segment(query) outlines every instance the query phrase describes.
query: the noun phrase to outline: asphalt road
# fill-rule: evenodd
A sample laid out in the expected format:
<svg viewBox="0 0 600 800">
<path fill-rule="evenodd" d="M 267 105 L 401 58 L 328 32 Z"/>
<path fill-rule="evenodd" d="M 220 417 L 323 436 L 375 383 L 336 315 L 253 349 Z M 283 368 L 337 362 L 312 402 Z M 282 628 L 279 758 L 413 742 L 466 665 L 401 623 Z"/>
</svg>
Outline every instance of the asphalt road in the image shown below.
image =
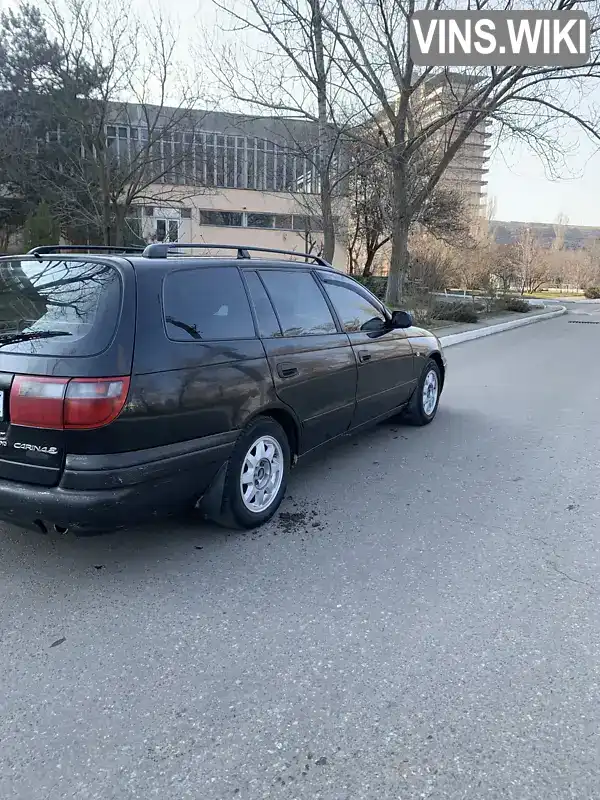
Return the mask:
<svg viewBox="0 0 600 800">
<path fill-rule="evenodd" d="M 278 798 L 305 800 L 462 800 L 596 798 L 600 796 L 599 698 L 600 672 L 600 467 L 600 326 L 568 323 L 571 315 L 448 349 L 450 373 L 437 421 L 422 431 L 389 424 L 334 449 L 323 460 L 295 471 L 282 517 L 257 534 L 229 534 L 211 527 L 167 526 L 88 540 L 53 539 L 4 527 L 0 540 L 0 796 L 5 800 L 208 800 Z M 600 306 L 576 306 L 600 320 Z"/>
</svg>

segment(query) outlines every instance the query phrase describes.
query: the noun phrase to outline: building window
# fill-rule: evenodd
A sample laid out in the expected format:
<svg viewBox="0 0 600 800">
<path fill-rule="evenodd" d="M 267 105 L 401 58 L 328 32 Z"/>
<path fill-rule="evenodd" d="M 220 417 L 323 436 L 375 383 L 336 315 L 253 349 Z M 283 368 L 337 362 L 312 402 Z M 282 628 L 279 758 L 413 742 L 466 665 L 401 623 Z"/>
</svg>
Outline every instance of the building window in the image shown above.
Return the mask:
<svg viewBox="0 0 600 800">
<path fill-rule="evenodd" d="M 196 180 L 206 186 L 207 176 L 207 171 L 205 147 L 205 134 L 199 134 L 194 136 L 194 176 Z"/>
<path fill-rule="evenodd" d="M 296 183 L 295 179 L 296 169 L 296 154 L 289 151 L 286 155 L 285 184 L 284 189 L 291 192 L 296 191 Z"/>
<path fill-rule="evenodd" d="M 265 172 L 266 164 L 266 160 L 265 141 L 260 139 L 256 140 L 256 184 L 255 188 L 259 190 L 266 190 L 266 176 Z"/>
<path fill-rule="evenodd" d="M 301 216 L 293 215 L 293 230 L 305 232 L 307 230 L 311 230 L 310 222 L 310 218 L 305 216 Z"/>
<path fill-rule="evenodd" d="M 247 213 L 247 227 L 254 228 L 274 228 L 274 215 L 255 213 Z"/>
<path fill-rule="evenodd" d="M 226 186 L 232 188 L 236 186 L 236 139 L 232 136 L 227 136 L 226 141 L 226 151 L 225 174 Z"/>
<path fill-rule="evenodd" d="M 284 148 L 275 146 L 275 178 L 274 187 L 275 191 L 285 191 L 285 186 L 286 152 Z"/>
<path fill-rule="evenodd" d="M 216 136 L 216 187 L 225 187 L 225 153 L 226 155 L 225 146 L 225 137 L 221 136 Z"/>
<path fill-rule="evenodd" d="M 275 223 L 274 227 L 278 229 L 288 230 L 292 230 L 292 215 L 275 215 Z"/>
<path fill-rule="evenodd" d="M 216 137 L 211 134 L 206 136 L 206 177 L 205 186 L 214 188 L 215 184 L 216 175 L 215 142 Z"/>
<path fill-rule="evenodd" d="M 266 162 L 265 173 L 266 179 L 265 188 L 268 190 L 275 190 L 275 154 L 274 143 L 267 141 L 266 144 Z"/>
<path fill-rule="evenodd" d="M 176 219 L 169 219 L 157 218 L 155 221 L 155 237 L 158 242 L 177 242 L 179 239 L 179 230 L 180 220 Z"/>
<path fill-rule="evenodd" d="M 200 223 L 203 225 L 208 225 L 222 227 L 242 227 L 243 223 L 243 216 L 241 212 L 211 211 L 203 211 L 200 212 Z"/>
<path fill-rule="evenodd" d="M 235 164 L 235 188 L 247 188 L 247 176 L 248 172 L 247 167 L 247 156 L 246 147 L 247 139 L 244 137 L 237 137 L 236 141 Z"/>
<path fill-rule="evenodd" d="M 247 147 L 248 179 L 247 187 L 250 189 L 257 189 L 256 178 L 256 166 L 257 148 L 256 139 L 247 139 Z"/>
</svg>

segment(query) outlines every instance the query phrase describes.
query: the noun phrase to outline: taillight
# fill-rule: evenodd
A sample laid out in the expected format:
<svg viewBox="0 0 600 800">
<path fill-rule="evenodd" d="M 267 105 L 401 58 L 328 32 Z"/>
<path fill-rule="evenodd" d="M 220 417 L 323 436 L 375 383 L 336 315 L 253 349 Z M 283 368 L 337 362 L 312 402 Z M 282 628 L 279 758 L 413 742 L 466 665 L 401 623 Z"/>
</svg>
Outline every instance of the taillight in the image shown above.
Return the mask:
<svg viewBox="0 0 600 800">
<path fill-rule="evenodd" d="M 64 415 L 64 427 L 70 429 L 87 429 L 101 427 L 110 423 L 118 416 L 124 406 L 128 391 L 130 381 L 128 377 L 101 379 L 74 379 L 69 382 L 65 396 Z"/>
<path fill-rule="evenodd" d="M 63 413 L 65 392 L 69 379 L 21 376 L 16 376 L 13 381 L 10 397 L 10 419 L 13 424 L 31 427 L 58 429 L 63 429 Z"/>
<path fill-rule="evenodd" d="M 12 424 L 47 429 L 90 429 L 102 427 L 113 421 L 122 410 L 126 400 L 130 382 L 130 377 L 80 379 L 16 376 L 13 381 L 10 398 L 10 419 Z"/>
</svg>

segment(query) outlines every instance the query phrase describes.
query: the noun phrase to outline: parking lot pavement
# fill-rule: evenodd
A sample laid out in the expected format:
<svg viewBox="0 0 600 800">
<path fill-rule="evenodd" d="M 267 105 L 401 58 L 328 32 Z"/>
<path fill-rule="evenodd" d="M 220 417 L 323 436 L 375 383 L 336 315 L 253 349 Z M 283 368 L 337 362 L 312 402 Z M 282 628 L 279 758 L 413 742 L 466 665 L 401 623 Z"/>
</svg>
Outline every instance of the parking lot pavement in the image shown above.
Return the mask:
<svg viewBox="0 0 600 800">
<path fill-rule="evenodd" d="M 0 540 L 0 797 L 10 800 L 208 800 L 276 798 L 331 800 L 446 798 L 461 800 L 588 798 L 600 796 L 598 713 L 600 674 L 599 549 L 600 326 L 571 324 L 564 317 L 451 348 L 447 386 L 437 421 L 420 431 L 389 423 L 344 444 L 294 474 L 282 515 L 260 532 L 244 535 L 193 525 L 170 524 L 89 540 L 51 539 L 5 527 Z"/>
</svg>

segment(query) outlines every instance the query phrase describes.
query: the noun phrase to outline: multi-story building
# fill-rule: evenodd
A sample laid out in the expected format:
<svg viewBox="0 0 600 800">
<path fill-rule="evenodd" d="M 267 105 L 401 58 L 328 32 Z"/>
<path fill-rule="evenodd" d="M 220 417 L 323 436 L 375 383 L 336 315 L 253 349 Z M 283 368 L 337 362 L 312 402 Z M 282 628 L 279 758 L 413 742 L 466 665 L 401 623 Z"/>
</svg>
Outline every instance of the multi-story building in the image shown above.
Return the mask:
<svg viewBox="0 0 600 800">
<path fill-rule="evenodd" d="M 300 120 L 181 109 L 160 109 L 135 104 L 115 105 L 105 126 L 107 160 L 101 168 L 104 176 L 129 175 L 146 188 L 138 192 L 127 218 L 133 240 L 255 245 L 268 248 L 318 252 L 322 244 L 322 219 L 319 199 L 318 160 L 318 132 L 316 124 Z M 483 129 L 473 132 L 448 169 L 444 182 L 464 192 L 472 209 L 479 212 L 484 204 L 488 133 Z M 418 103 L 421 120 L 432 119 L 447 110 L 461 81 L 457 77 L 450 86 L 444 77 L 433 76 L 422 86 Z M 338 214 L 336 228 L 338 238 L 333 264 L 344 269 L 347 263 L 344 200 L 342 196 L 333 212 Z M 430 144 L 441 143 L 454 134 L 449 126 L 443 126 Z M 96 241 L 98 233 L 85 230 L 84 241 Z M 61 141 L 60 129 L 49 134 L 48 141 Z M 343 162 L 342 147 L 335 157 Z M 86 157 L 95 162 L 96 151 Z"/>
<path fill-rule="evenodd" d="M 148 131 L 146 109 L 132 105 L 119 112 L 119 119 L 107 127 L 108 146 L 113 150 L 116 164 L 128 165 L 143 139 L 154 136 L 152 168 L 158 179 L 145 194 L 150 198 L 135 205 L 135 217 L 129 220 L 144 241 L 183 241 L 222 244 L 252 244 L 263 247 L 316 252 L 322 243 L 322 222 L 319 204 L 317 132 L 313 124 L 297 120 L 249 117 L 213 112 L 185 112 L 174 124 L 177 110 L 164 110 L 160 135 Z M 338 244 L 334 259 L 337 266 L 345 266 L 346 257 L 343 245 Z"/>
<path fill-rule="evenodd" d="M 421 86 L 416 99 L 415 110 L 417 124 L 424 126 L 449 115 L 449 120 L 436 130 L 429 140 L 429 153 L 433 161 L 439 159 L 464 128 L 464 123 L 469 113 L 468 108 L 454 115 L 455 110 L 463 103 L 466 95 L 473 90 L 477 83 L 477 78 L 465 73 L 450 73 L 443 71 L 429 77 Z M 487 198 L 487 179 L 490 142 L 489 122 L 483 122 L 471 133 L 447 168 L 439 185 L 458 190 L 462 194 L 468 211 L 476 218 L 485 214 Z"/>
</svg>

